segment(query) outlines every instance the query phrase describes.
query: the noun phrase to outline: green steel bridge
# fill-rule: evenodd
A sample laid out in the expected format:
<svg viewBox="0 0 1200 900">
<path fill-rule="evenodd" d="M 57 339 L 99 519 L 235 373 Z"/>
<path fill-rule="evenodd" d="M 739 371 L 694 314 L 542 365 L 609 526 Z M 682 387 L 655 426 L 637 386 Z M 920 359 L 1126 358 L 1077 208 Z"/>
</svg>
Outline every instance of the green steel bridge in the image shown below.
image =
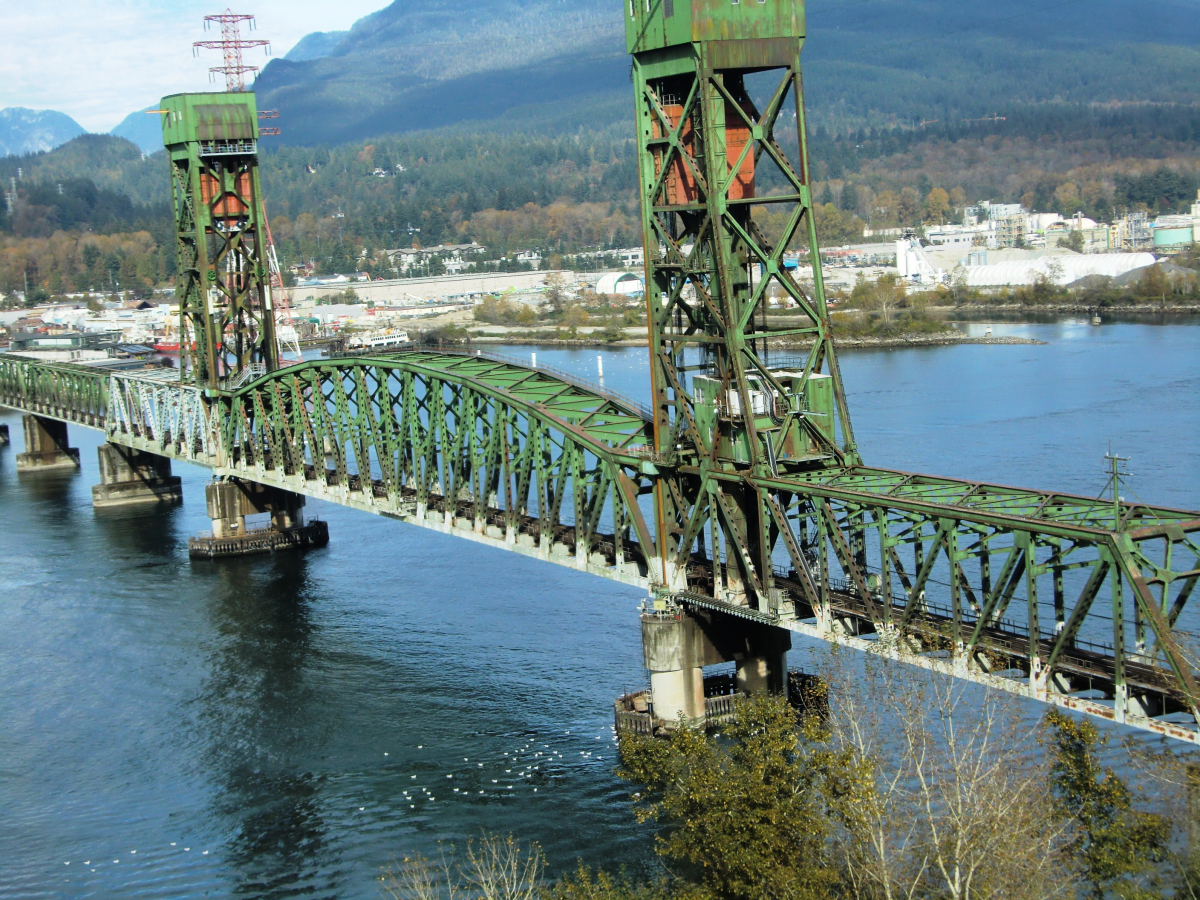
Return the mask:
<svg viewBox="0 0 1200 900">
<path fill-rule="evenodd" d="M 109 443 L 210 468 L 216 476 L 246 479 L 485 543 L 665 594 L 681 605 L 710 609 L 884 655 L 1197 743 L 1195 726 L 1170 712 L 1193 713 L 1194 659 L 1174 632 L 1200 573 L 1200 514 L 850 465 L 799 474 L 722 473 L 715 479 L 717 514 L 707 524 L 723 523 L 733 493 L 750 490 L 771 519 L 771 555 L 747 570 L 760 604 L 741 603 L 727 588 L 735 567 L 727 540 L 716 557 L 701 538 L 663 554 L 654 512 L 656 490 L 672 490 L 671 480 L 699 478 L 697 465 L 656 457 L 647 413 L 620 398 L 540 370 L 483 356 L 414 352 L 385 357 L 312 362 L 289 366 L 214 396 L 180 381 L 178 371 L 114 372 L 0 356 L 0 404 L 42 417 L 103 430 Z"/>
<path fill-rule="evenodd" d="M 182 368 L 128 372 L 0 355 L 0 403 L 39 418 L 103 430 L 112 446 L 207 467 L 218 480 L 251 483 L 349 506 L 645 588 L 654 600 L 642 624 L 702 620 L 708 627 L 790 632 L 841 644 L 1193 743 L 1200 743 L 1194 613 L 1187 606 L 1200 574 L 1200 512 L 1063 494 L 868 467 L 860 458 L 841 381 L 819 265 L 805 288 L 783 266 L 783 252 L 799 246 L 817 261 L 801 87 L 804 6 L 780 0 L 730 6 L 711 0 L 639 0 L 625 9 L 636 104 L 651 372 L 649 408 L 569 377 L 489 355 L 427 350 L 281 365 L 275 348 L 271 291 L 264 258 L 253 95 L 188 93 L 163 100 L 180 263 Z M 685 675 L 655 683 L 655 695 L 691 690 L 687 677 L 714 656 L 677 650 L 651 672 Z M 779 326 L 765 309 L 782 298 L 800 309 L 794 325 Z M 806 348 L 798 358 L 777 356 L 784 340 Z"/>
</svg>

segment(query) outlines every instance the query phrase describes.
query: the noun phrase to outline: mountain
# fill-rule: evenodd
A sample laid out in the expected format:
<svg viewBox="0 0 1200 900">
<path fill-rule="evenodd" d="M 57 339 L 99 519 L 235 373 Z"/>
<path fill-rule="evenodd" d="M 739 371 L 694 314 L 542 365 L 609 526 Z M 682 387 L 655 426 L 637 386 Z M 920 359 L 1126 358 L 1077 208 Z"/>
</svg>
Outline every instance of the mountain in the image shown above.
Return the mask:
<svg viewBox="0 0 1200 900">
<path fill-rule="evenodd" d="M 7 183 L 10 177 L 16 177 L 20 168 L 22 181 L 50 184 L 80 180 L 90 182 L 98 189 L 123 194 L 134 204 L 149 205 L 165 203 L 167 199 L 168 171 L 164 151 L 147 157 L 132 141 L 117 136 L 85 133 L 50 151 L 0 158 L 0 182 Z"/>
<path fill-rule="evenodd" d="M 86 131 L 67 114 L 51 110 L 33 110 L 20 107 L 0 109 L 0 157 L 51 150 Z"/>
<path fill-rule="evenodd" d="M 810 5 L 804 51 L 806 99 L 811 123 L 838 129 L 982 118 L 1016 107 L 1052 102 L 1081 105 L 1162 102 L 1200 103 L 1200 0 L 1094 0 L 1046 5 L 1023 0 L 1003 8 L 990 0 L 851 0 L 831 5 Z M 464 122 L 492 127 L 554 128 L 567 121 L 606 125 L 629 116 L 628 58 L 625 54 L 620 3 L 609 0 L 476 0 L 468 5 L 442 0 L 399 0 L 360 21 L 335 42 L 316 35 L 299 58 L 274 59 L 260 75 L 255 85 L 260 107 L 279 109 L 283 143 L 332 143 Z"/>
<path fill-rule="evenodd" d="M 131 113 L 109 132 L 110 135 L 126 139 L 139 147 L 143 153 L 150 154 L 163 149 L 162 128 L 161 116 L 149 113 L 160 105 L 156 103 L 144 109 Z"/>
<path fill-rule="evenodd" d="M 513 117 L 534 128 L 546 116 L 585 123 L 591 120 L 584 110 L 611 104 L 628 86 L 628 60 L 624 57 L 620 5 L 598 6 L 591 0 L 474 0 L 470 5 L 441 0 L 402 0 L 358 21 L 324 58 L 307 60 L 275 59 L 260 74 L 254 86 L 262 108 L 280 109 L 284 143 L 327 143 L 466 122 L 502 124 Z"/>
<path fill-rule="evenodd" d="M 335 49 L 348 33 L 347 31 L 333 31 L 331 32 L 316 32 L 306 35 L 284 55 L 285 59 L 298 62 L 324 58 L 332 54 Z"/>
</svg>

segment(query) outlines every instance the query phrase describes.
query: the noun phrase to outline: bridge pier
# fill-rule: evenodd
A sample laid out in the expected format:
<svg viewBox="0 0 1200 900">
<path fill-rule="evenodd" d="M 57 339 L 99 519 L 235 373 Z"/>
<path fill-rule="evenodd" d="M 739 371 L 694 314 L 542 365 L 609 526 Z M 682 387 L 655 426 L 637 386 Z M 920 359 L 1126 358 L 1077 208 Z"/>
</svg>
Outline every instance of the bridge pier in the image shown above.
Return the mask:
<svg viewBox="0 0 1200 900">
<path fill-rule="evenodd" d="M 733 685 L 738 693 L 783 693 L 787 688 L 786 654 L 790 646 L 790 634 L 783 629 L 710 611 L 675 611 L 670 613 L 646 612 L 641 617 L 644 663 L 650 674 L 654 718 L 669 726 L 706 720 L 707 709 L 703 666 L 734 661 L 737 667 Z"/>
<path fill-rule="evenodd" d="M 189 554 L 196 558 L 211 558 L 271 552 L 283 549 L 301 549 L 324 546 L 328 541 L 328 527 L 324 521 L 314 520 L 306 524 L 304 516 L 305 499 L 303 495 L 278 488 L 236 478 L 226 478 L 206 485 L 207 512 L 212 522 L 212 533 L 189 539 Z M 269 527 L 251 530 L 246 527 L 246 516 L 268 512 L 271 518 Z"/>
<path fill-rule="evenodd" d="M 93 503 L 94 508 L 109 508 L 133 504 L 154 503 L 178 504 L 182 502 L 181 478 L 172 475 L 170 458 L 108 443 L 97 448 L 101 483 L 92 487 Z"/>
<path fill-rule="evenodd" d="M 80 467 L 80 450 L 69 446 L 66 422 L 28 414 L 22 417 L 25 452 L 16 456 L 16 467 L 18 472 L 37 472 L 76 469 Z"/>
</svg>

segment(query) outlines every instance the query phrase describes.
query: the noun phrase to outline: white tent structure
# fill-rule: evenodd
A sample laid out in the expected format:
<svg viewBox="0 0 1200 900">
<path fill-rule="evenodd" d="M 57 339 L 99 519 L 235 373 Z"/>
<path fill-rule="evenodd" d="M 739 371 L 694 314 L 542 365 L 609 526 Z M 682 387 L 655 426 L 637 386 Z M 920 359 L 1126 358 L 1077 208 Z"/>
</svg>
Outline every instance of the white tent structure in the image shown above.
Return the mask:
<svg viewBox="0 0 1200 900">
<path fill-rule="evenodd" d="M 1033 284 L 1040 277 L 1045 277 L 1053 284 L 1066 285 L 1090 275 L 1118 277 L 1130 271 L 1152 265 L 1157 261 L 1152 253 L 1082 254 L 1044 256 L 1039 258 L 1007 261 L 990 264 L 963 267 L 968 285 L 975 287 L 1019 286 Z"/>
<path fill-rule="evenodd" d="M 644 286 L 641 278 L 634 274 L 626 272 L 627 273 L 606 273 L 599 278 L 596 287 L 596 293 L 607 295 L 615 294 L 628 296 L 641 295 L 644 291 Z"/>
</svg>

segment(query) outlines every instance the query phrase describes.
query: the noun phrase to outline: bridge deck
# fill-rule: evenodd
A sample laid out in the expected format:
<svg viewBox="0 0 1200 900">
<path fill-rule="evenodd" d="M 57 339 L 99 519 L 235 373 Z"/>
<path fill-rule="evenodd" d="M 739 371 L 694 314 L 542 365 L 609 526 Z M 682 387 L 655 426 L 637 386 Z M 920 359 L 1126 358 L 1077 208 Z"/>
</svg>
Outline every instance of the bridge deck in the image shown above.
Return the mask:
<svg viewBox="0 0 1200 900">
<path fill-rule="evenodd" d="M 696 470 L 653 458 L 649 414 L 633 401 L 561 374 L 493 356 L 424 352 L 316 361 L 291 366 L 226 392 L 207 392 L 179 382 L 172 371 L 111 372 L 80 365 L 49 365 L 7 354 L 0 358 L 0 405 L 105 431 L 108 441 L 463 537 L 645 588 L 670 584 L 676 602 L 717 608 L 827 640 L 833 639 L 1023 694 L 1200 743 L 1193 723 L 1180 723 L 1178 714 L 1195 711 L 1195 657 L 1188 648 L 1185 607 L 1200 574 L 1200 513 L 859 466 L 758 475 L 747 472 L 717 474 L 718 485 L 755 491 L 769 524 L 773 557 L 757 570 L 735 573 L 729 549 L 709 545 L 693 521 L 668 525 L 692 537 L 674 580 L 657 549 L 650 499 L 664 479 L 692 477 Z M 738 596 L 732 575 L 755 581 L 757 594 L 775 598 L 769 608 L 749 609 Z"/>
</svg>

